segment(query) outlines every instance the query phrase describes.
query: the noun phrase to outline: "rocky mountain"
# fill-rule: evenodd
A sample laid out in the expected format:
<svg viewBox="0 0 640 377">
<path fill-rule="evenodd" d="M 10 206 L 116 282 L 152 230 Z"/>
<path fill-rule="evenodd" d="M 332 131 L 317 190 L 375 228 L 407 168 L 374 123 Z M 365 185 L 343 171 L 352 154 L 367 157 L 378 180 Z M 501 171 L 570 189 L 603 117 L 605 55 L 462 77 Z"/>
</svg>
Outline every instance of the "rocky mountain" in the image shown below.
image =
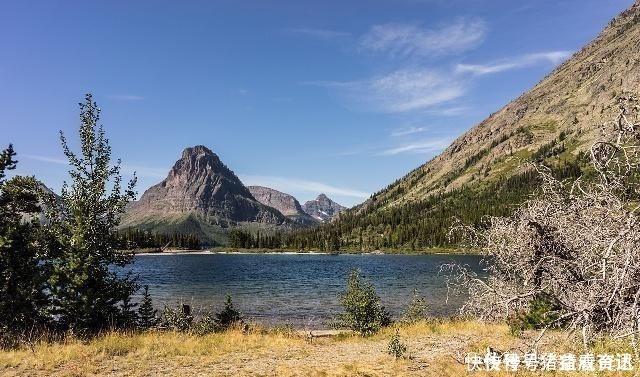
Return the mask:
<svg viewBox="0 0 640 377">
<path fill-rule="evenodd" d="M 617 98 L 623 95 L 640 93 L 640 0 L 619 15 L 591 42 L 545 77 L 535 86 L 460 136 L 442 153 L 375 194 L 363 204 L 341 215 L 339 220 L 324 227 L 327 236 L 339 232 L 343 246 L 374 249 L 379 247 L 410 248 L 441 246 L 451 242 L 447 234 L 454 216 L 468 223 L 477 223 L 485 215 L 508 215 L 516 205 L 533 193 L 539 182 L 527 162 L 542 162 L 552 167 L 558 175 L 569 178 L 580 175 L 586 160 L 583 153 L 599 135 L 601 125 L 615 119 L 618 111 Z"/>
<path fill-rule="evenodd" d="M 136 227 L 160 233 L 182 232 L 198 234 L 204 243 L 225 243 L 225 229 L 237 226 L 268 227 L 286 226 L 292 223 L 278 211 L 259 202 L 228 167 L 224 165 L 216 154 L 204 146 L 195 146 L 184 150 L 181 157 L 173 166 L 166 179 L 146 190 L 139 200 L 129 207 L 122 221 L 122 227 Z"/>
<path fill-rule="evenodd" d="M 320 221 L 312 217 L 304 211 L 297 199 L 290 195 L 270 188 L 259 186 L 248 186 L 247 188 L 256 200 L 265 205 L 274 208 L 287 217 L 296 223 L 304 225 L 314 225 Z"/>
<path fill-rule="evenodd" d="M 316 199 L 306 202 L 302 207 L 304 211 L 318 221 L 323 222 L 329 221 L 347 208 L 333 201 L 324 194 L 320 194 Z"/>
</svg>

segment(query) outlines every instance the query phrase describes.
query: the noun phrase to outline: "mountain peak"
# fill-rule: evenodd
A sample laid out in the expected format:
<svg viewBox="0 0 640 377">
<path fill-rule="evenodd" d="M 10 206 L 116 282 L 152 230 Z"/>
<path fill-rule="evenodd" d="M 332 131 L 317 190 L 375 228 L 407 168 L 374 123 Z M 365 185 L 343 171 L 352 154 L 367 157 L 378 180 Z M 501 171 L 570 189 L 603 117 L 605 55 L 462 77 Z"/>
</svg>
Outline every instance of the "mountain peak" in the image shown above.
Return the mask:
<svg viewBox="0 0 640 377">
<path fill-rule="evenodd" d="M 178 216 L 195 216 L 208 226 L 219 226 L 224 228 L 243 222 L 255 222 L 276 225 L 287 223 L 287 219 L 279 212 L 258 202 L 232 171 L 208 147 L 198 145 L 193 147 L 185 148 L 180 159 L 175 162 L 167 177 L 161 182 L 146 190 L 140 199 L 128 212 L 123 221 L 126 225 L 156 222 L 164 218 L 170 221 Z"/>
<path fill-rule="evenodd" d="M 182 155 L 184 159 L 187 156 L 197 155 L 201 154 L 214 156 L 218 156 L 212 151 L 210 149 L 203 145 L 197 145 L 192 147 L 188 147 L 184 149 Z"/>
<path fill-rule="evenodd" d="M 235 185 L 242 185 L 236 175 L 222 162 L 218 156 L 208 148 L 202 145 L 197 145 L 192 147 L 188 147 L 183 150 L 181 159 L 177 160 L 166 179 L 171 179 L 180 176 L 185 180 L 189 181 L 196 180 L 202 181 L 207 177 L 211 178 L 216 174 L 229 179 Z"/>
<path fill-rule="evenodd" d="M 308 214 L 319 221 L 323 222 L 331 220 L 341 212 L 347 209 L 332 200 L 323 193 L 321 193 L 316 199 L 311 201 L 307 201 L 303 206 L 303 210 Z"/>
</svg>

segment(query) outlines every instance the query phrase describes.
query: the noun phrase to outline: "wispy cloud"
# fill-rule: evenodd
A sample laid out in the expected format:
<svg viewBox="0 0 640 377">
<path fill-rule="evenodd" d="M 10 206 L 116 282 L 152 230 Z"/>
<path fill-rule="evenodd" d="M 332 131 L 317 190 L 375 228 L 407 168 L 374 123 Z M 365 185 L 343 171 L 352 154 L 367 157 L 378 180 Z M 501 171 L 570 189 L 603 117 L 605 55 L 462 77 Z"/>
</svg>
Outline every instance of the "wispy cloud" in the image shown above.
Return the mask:
<svg viewBox="0 0 640 377">
<path fill-rule="evenodd" d="M 112 95 L 108 95 L 107 98 L 112 100 L 127 101 L 141 101 L 145 99 L 145 97 L 139 95 L 125 94 L 116 94 Z"/>
<path fill-rule="evenodd" d="M 303 28 L 291 28 L 286 30 L 290 32 L 290 33 L 306 35 L 317 38 L 322 39 L 331 39 L 350 36 L 351 34 L 347 32 L 325 29 Z"/>
<path fill-rule="evenodd" d="M 476 19 L 459 18 L 452 22 L 436 29 L 425 29 L 414 23 L 392 23 L 373 26 L 361 39 L 360 45 L 361 49 L 375 53 L 383 53 L 395 57 L 444 55 L 463 51 L 478 46 L 484 39 L 487 28 L 484 21 Z"/>
<path fill-rule="evenodd" d="M 28 159 L 56 164 L 67 165 L 69 161 L 63 158 L 37 155 L 25 154 L 21 154 L 17 156 L 20 158 L 24 157 Z"/>
<path fill-rule="evenodd" d="M 240 175 L 240 178 L 245 185 L 259 185 L 268 187 L 285 192 L 303 192 L 316 194 L 323 193 L 330 195 L 337 195 L 358 198 L 368 198 L 371 194 L 350 188 L 338 187 L 324 183 L 294 178 L 273 176 L 255 175 Z"/>
<path fill-rule="evenodd" d="M 447 102 L 462 96 L 465 92 L 465 86 L 462 81 L 456 79 L 453 75 L 428 69 L 402 69 L 389 74 L 365 80 L 345 82 L 316 82 L 306 83 L 328 87 L 338 91 L 339 95 L 344 97 L 350 103 L 356 107 L 368 111 L 392 113 L 399 113 L 430 108 Z"/>
<path fill-rule="evenodd" d="M 523 68 L 542 63 L 548 63 L 556 65 L 568 58 L 573 53 L 570 51 L 563 51 L 553 51 L 528 54 L 508 59 L 504 59 L 488 64 L 460 64 L 456 65 L 455 70 L 458 73 L 470 73 L 476 75 L 483 75 L 502 72 L 504 71 Z"/>
<path fill-rule="evenodd" d="M 439 152 L 443 150 L 451 143 L 451 139 L 438 139 L 436 140 L 426 140 L 414 142 L 402 145 L 385 150 L 380 153 L 382 155 L 396 155 L 405 153 L 420 154 L 430 154 Z"/>
<path fill-rule="evenodd" d="M 140 176 L 152 178 L 165 178 L 169 169 L 165 168 L 156 168 L 138 165 L 121 164 L 121 172 L 126 175 L 133 175 L 135 171 L 137 176 Z M 69 161 L 63 158 L 28 154 L 22 154 L 18 157 L 22 157 L 33 160 L 50 163 L 61 165 L 68 165 Z"/>
<path fill-rule="evenodd" d="M 421 133 L 426 131 L 429 129 L 426 127 L 409 127 L 407 128 L 406 128 L 395 130 L 390 133 L 390 136 L 396 137 L 400 136 L 413 135 L 411 134 Z"/>
</svg>

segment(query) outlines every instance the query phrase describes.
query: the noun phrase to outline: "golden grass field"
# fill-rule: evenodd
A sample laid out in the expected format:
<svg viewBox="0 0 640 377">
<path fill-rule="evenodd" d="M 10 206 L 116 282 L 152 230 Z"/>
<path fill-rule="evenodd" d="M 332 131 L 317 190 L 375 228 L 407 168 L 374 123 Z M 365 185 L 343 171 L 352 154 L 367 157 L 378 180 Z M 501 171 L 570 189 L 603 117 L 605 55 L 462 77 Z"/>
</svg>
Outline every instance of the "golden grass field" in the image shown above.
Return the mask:
<svg viewBox="0 0 640 377">
<path fill-rule="evenodd" d="M 396 328 L 388 328 L 374 336 L 366 338 L 355 335 L 340 335 L 335 337 L 310 340 L 295 331 L 273 329 L 267 330 L 256 327 L 249 331 L 231 330 L 223 333 L 200 336 L 173 332 L 151 332 L 130 334 L 108 333 L 86 342 L 74 339 L 53 343 L 42 343 L 16 350 L 0 351 L 0 377 L 19 376 L 443 376 L 486 376 L 539 375 L 548 376 L 565 375 L 569 376 L 584 375 L 579 372 L 517 372 L 467 372 L 463 357 L 469 352 L 484 352 L 488 346 L 501 351 L 526 352 L 536 333 L 526 333 L 519 337 L 510 334 L 507 325 L 485 324 L 473 321 L 432 320 L 399 327 L 401 336 L 408 349 L 406 358 L 396 359 L 387 353 L 387 345 Z M 559 332 L 552 332 L 541 341 L 538 352 L 573 352 L 580 355 L 583 351 L 578 339 Z M 625 345 L 610 343 L 595 346 L 593 352 L 621 352 Z M 600 372 L 604 376 L 633 376 L 634 372 Z"/>
</svg>

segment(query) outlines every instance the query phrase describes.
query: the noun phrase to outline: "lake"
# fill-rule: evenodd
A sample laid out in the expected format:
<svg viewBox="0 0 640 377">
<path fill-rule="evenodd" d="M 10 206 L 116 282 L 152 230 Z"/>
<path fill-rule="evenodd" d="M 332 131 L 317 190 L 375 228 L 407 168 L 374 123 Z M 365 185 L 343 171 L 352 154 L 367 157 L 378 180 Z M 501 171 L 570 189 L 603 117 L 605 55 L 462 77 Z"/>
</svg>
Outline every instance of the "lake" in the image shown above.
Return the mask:
<svg viewBox="0 0 640 377">
<path fill-rule="evenodd" d="M 280 254 L 169 254 L 137 255 L 132 266 L 133 272 L 139 274 L 141 284 L 149 286 L 156 307 L 181 303 L 191 304 L 196 312 L 199 308 L 211 306 L 216 310 L 220 309 L 227 293 L 232 295 L 235 305 L 249 318 L 267 324 L 291 324 L 298 327 L 322 327 L 331 318 L 340 312 L 340 305 L 336 295 L 344 289 L 347 275 L 351 269 L 358 268 L 374 285 L 385 306 L 395 318 L 402 313 L 410 298 L 414 288 L 426 297 L 429 307 L 429 314 L 436 316 L 448 316 L 456 313 L 462 302 L 462 297 L 451 297 L 447 303 L 447 289 L 444 276 L 438 273 L 442 264 L 453 261 L 467 265 L 480 272 L 480 257 L 473 255 L 366 255 Z"/>
</svg>

